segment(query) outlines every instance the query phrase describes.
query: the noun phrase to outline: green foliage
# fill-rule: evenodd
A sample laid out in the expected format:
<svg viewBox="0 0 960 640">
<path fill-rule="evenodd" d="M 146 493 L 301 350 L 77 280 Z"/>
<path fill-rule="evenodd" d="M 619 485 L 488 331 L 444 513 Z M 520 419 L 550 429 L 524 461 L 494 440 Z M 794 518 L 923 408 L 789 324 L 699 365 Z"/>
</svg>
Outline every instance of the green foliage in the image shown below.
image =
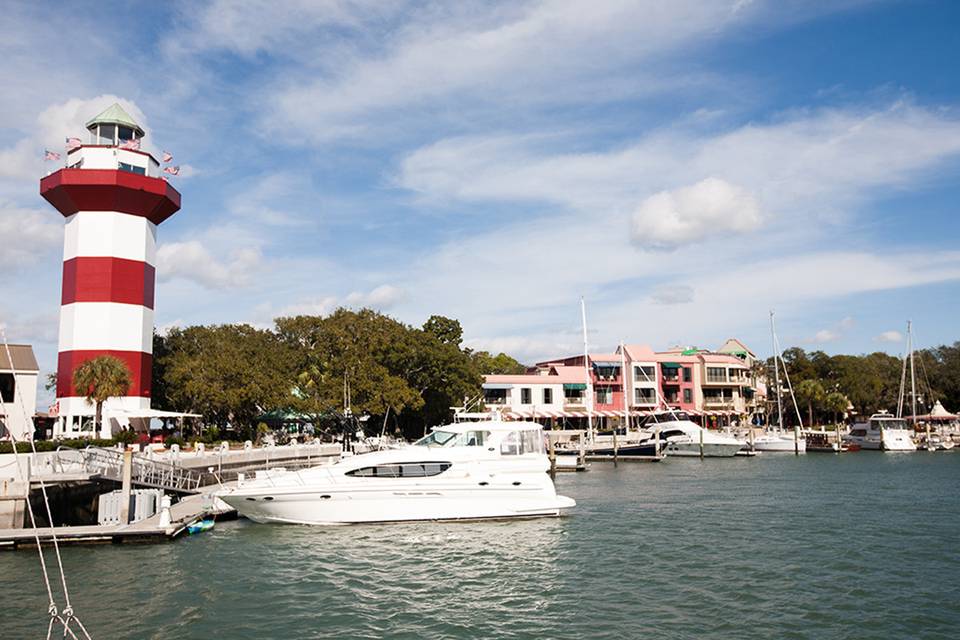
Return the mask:
<svg viewBox="0 0 960 640">
<path fill-rule="evenodd" d="M 202 414 L 208 423 L 221 426 L 249 427 L 257 416 L 273 408 L 289 406 L 292 401 L 291 390 L 294 386 L 292 360 L 284 345 L 272 332 L 245 325 L 215 325 L 172 329 L 165 337 L 158 339 L 160 347 L 155 354 L 155 385 L 154 404 L 165 408 Z"/>
<path fill-rule="evenodd" d="M 88 446 L 103 447 L 110 447 L 118 443 L 113 439 L 70 439 L 66 440 L 38 440 L 33 443 L 38 452 L 45 452 L 54 451 L 61 447 L 77 449 L 82 449 Z M 17 442 L 17 451 L 20 453 L 30 453 L 32 450 L 29 442 Z M 12 453 L 13 449 L 10 442 L 0 442 L 0 454 Z"/>
<path fill-rule="evenodd" d="M 164 439 L 164 446 L 168 448 L 175 444 L 182 448 L 185 446 L 185 442 L 183 438 L 176 436 L 171 436 Z"/>
<path fill-rule="evenodd" d="M 136 432 L 130 429 L 121 431 L 114 436 L 114 443 L 131 444 L 138 442 L 139 438 L 139 434 Z"/>
<path fill-rule="evenodd" d="M 100 427 L 102 418 L 102 406 L 108 399 L 126 395 L 131 385 L 131 374 L 125 363 L 116 357 L 104 355 L 83 362 L 73 371 L 73 380 L 76 393 L 95 406 L 95 424 L 98 431 Z"/>
<path fill-rule="evenodd" d="M 527 367 L 508 355 L 500 353 L 495 356 L 486 351 L 479 351 L 469 353 L 476 369 L 483 375 L 496 374 L 521 374 L 525 372 Z"/>
</svg>

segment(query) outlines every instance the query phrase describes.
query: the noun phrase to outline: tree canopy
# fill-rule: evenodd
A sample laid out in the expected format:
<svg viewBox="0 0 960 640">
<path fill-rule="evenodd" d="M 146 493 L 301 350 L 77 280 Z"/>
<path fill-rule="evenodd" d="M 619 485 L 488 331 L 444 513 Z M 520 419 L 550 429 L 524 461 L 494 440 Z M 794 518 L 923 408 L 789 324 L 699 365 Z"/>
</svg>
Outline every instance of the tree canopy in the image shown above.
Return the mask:
<svg viewBox="0 0 960 640">
<path fill-rule="evenodd" d="M 398 429 L 412 437 L 451 418 L 451 409 L 480 394 L 483 374 L 524 371 L 523 365 L 505 354 L 493 355 L 461 348 L 462 328 L 458 320 L 432 315 L 421 328 L 409 326 L 376 311 L 339 309 L 327 316 L 300 316 L 277 318 L 274 330 L 257 329 L 244 325 L 199 326 L 174 330 L 155 341 L 154 398 L 172 408 L 201 413 L 211 423 L 249 429 L 260 414 L 279 409 L 308 415 L 315 424 L 347 407 L 356 415 L 370 415 L 366 428 L 376 432 Z"/>
<path fill-rule="evenodd" d="M 76 393 L 95 406 L 95 424 L 98 431 L 101 425 L 103 404 L 110 398 L 125 396 L 131 384 L 131 373 L 126 364 L 118 358 L 108 355 L 103 355 L 91 359 L 79 364 L 73 373 L 73 382 Z"/>
</svg>

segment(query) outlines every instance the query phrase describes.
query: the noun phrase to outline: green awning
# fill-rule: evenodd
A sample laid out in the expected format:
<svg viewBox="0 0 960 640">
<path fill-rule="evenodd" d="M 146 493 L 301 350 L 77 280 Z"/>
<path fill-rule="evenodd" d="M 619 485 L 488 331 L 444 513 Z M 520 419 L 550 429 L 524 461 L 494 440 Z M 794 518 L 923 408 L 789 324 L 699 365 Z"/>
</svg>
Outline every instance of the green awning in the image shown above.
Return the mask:
<svg viewBox="0 0 960 640">
<path fill-rule="evenodd" d="M 687 356 L 692 355 L 696 355 L 698 352 L 697 348 L 693 348 L 687 349 L 683 351 L 681 355 Z"/>
<path fill-rule="evenodd" d="M 664 362 L 663 364 L 662 362 L 662 367 L 667 368 L 678 368 L 681 366 L 679 363 L 669 362 Z"/>
<path fill-rule="evenodd" d="M 566 390 L 586 390 L 587 385 L 584 383 L 564 383 L 562 387 Z"/>
</svg>

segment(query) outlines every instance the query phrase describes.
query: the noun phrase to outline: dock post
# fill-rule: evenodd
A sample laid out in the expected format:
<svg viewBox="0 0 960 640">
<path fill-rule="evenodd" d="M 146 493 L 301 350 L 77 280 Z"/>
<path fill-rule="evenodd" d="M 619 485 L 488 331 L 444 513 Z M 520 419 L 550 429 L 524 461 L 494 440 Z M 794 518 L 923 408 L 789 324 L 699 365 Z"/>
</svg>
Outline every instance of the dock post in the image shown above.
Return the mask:
<svg viewBox="0 0 960 640">
<path fill-rule="evenodd" d="M 133 453 L 131 449 L 125 448 L 123 454 L 122 485 L 121 493 L 120 520 L 121 524 L 129 524 L 130 520 L 130 505 L 132 478 L 132 459 Z"/>
<path fill-rule="evenodd" d="M 699 456 L 702 460 L 704 457 L 704 429 L 705 428 L 701 427 L 699 433 Z"/>
<path fill-rule="evenodd" d="M 614 424 L 613 435 L 613 456 L 614 466 L 617 467 L 618 465 L 618 441 L 617 437 L 618 427 Z"/>
<path fill-rule="evenodd" d="M 556 476 L 556 454 L 554 440 L 549 434 L 548 436 L 549 450 L 549 454 L 550 466 L 549 473 L 551 480 L 555 480 Z"/>
<path fill-rule="evenodd" d="M 159 527 L 164 528 L 171 526 L 171 515 L 170 511 L 171 503 L 171 497 L 165 494 L 161 497 L 160 504 L 160 518 L 158 524 Z"/>
<path fill-rule="evenodd" d="M 585 444 L 584 440 L 586 432 L 581 432 L 579 439 L 578 465 L 578 467 L 585 465 Z"/>
</svg>

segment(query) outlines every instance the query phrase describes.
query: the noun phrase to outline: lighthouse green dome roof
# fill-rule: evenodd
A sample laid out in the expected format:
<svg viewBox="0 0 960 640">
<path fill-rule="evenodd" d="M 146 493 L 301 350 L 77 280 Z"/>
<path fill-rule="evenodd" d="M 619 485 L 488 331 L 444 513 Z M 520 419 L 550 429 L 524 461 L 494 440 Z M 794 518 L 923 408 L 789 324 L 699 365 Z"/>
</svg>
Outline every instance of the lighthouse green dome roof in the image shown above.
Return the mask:
<svg viewBox="0 0 960 640">
<path fill-rule="evenodd" d="M 144 131 L 122 107 L 117 103 L 115 103 L 86 123 L 87 130 L 99 124 L 116 124 L 126 126 L 131 128 L 138 132 L 141 137 L 144 135 Z"/>
</svg>

